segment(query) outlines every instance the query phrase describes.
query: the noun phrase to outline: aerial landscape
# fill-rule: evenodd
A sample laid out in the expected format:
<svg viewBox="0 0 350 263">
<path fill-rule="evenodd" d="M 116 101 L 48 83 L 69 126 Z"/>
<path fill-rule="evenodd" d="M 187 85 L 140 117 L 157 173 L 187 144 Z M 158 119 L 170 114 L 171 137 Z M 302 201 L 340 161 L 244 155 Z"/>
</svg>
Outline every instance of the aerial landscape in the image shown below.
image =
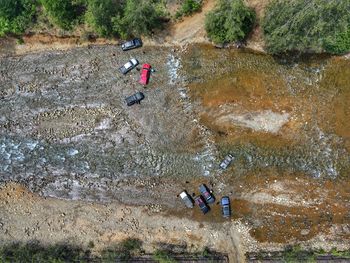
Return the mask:
<svg viewBox="0 0 350 263">
<path fill-rule="evenodd" d="M 350 262 L 350 2 L 346 0 L 151 0 L 0 0 L 0 262 Z"/>
</svg>

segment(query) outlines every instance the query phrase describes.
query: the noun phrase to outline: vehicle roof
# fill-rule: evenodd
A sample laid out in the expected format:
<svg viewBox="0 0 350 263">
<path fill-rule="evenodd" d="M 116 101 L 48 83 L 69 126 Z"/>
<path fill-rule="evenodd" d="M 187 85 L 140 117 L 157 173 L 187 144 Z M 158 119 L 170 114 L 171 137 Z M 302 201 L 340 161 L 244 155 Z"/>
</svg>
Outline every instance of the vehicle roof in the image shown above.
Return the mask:
<svg viewBox="0 0 350 263">
<path fill-rule="evenodd" d="M 126 68 L 128 68 L 132 66 L 133 64 L 129 61 L 123 66 Z"/>
<path fill-rule="evenodd" d="M 134 44 L 133 40 L 129 41 L 128 41 L 124 43 L 124 46 L 127 47 L 133 46 Z"/>
<path fill-rule="evenodd" d="M 225 205 L 225 204 L 229 204 L 230 202 L 229 197 L 225 196 L 226 197 L 222 197 L 221 202 L 221 203 Z"/>
<path fill-rule="evenodd" d="M 197 196 L 196 195 L 195 200 L 201 199 L 199 200 L 203 200 L 203 198 L 200 194 L 199 196 Z"/>
<path fill-rule="evenodd" d="M 201 184 L 199 188 L 201 192 L 202 191 L 208 191 L 208 189 L 205 184 Z"/>
<path fill-rule="evenodd" d="M 184 191 L 180 193 L 180 197 L 183 198 L 188 196 L 187 192 L 185 191 Z"/>
</svg>

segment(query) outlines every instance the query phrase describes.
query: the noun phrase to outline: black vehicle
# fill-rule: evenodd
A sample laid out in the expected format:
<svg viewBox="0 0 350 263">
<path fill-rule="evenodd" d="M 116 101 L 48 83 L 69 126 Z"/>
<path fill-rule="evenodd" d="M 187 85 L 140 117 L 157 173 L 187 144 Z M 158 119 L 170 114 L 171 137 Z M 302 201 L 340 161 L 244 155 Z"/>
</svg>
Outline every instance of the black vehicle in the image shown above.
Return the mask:
<svg viewBox="0 0 350 263">
<path fill-rule="evenodd" d="M 125 99 L 128 106 L 130 106 L 136 103 L 140 104 L 140 103 L 144 98 L 145 97 L 143 93 L 142 92 L 138 92 L 130 96 Z"/>
<path fill-rule="evenodd" d="M 220 168 L 225 169 L 223 170 L 227 169 L 227 168 L 231 163 L 234 159 L 234 157 L 230 154 L 228 154 L 220 164 Z"/>
<path fill-rule="evenodd" d="M 201 186 L 200 184 L 199 190 L 201 194 L 204 198 L 208 204 L 214 203 L 215 201 L 215 199 L 213 195 L 211 194 L 206 186 L 207 185 L 202 184 Z"/>
<path fill-rule="evenodd" d="M 225 196 L 221 198 L 222 215 L 227 218 L 231 216 L 230 200 L 229 197 Z"/>
<path fill-rule="evenodd" d="M 193 208 L 194 206 L 194 204 L 193 206 L 194 202 L 191 196 L 189 195 L 188 194 L 186 191 L 184 191 L 180 193 L 180 196 L 183 201 L 188 208 Z"/>
<path fill-rule="evenodd" d="M 123 51 L 125 51 L 137 48 L 142 47 L 142 43 L 143 44 L 141 39 L 140 38 L 136 38 L 132 40 L 126 42 L 121 45 Z"/>
<path fill-rule="evenodd" d="M 204 215 L 205 214 L 208 212 L 209 212 L 210 209 L 205 202 L 204 198 L 202 196 L 198 196 L 196 197 L 195 198 L 195 202 L 200 208 Z"/>
<path fill-rule="evenodd" d="M 128 73 L 131 70 L 136 67 L 139 63 L 137 59 L 133 58 L 131 59 L 121 67 L 119 68 L 120 72 L 124 74 L 124 75 Z"/>
</svg>

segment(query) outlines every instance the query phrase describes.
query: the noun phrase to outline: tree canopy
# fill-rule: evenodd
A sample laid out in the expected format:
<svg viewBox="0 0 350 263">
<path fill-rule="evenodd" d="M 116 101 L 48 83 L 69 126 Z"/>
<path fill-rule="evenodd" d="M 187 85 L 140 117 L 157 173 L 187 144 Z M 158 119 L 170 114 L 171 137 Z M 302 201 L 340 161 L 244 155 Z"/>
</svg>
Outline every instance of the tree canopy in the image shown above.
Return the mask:
<svg viewBox="0 0 350 263">
<path fill-rule="evenodd" d="M 8 33 L 20 34 L 30 25 L 32 21 L 32 17 L 33 17 L 35 13 L 36 3 L 34 0 L 0 0 L 0 37 Z"/>
<path fill-rule="evenodd" d="M 113 27 L 113 21 L 112 23 L 113 18 L 118 17 L 122 11 L 122 7 L 120 2 L 116 0 L 103 0 L 105 1 L 97 0 L 88 0 L 88 8 L 86 14 L 86 22 L 100 35 L 105 37 L 113 35 L 115 33 Z"/>
<path fill-rule="evenodd" d="M 63 29 L 68 30 L 72 28 L 74 24 L 74 23 L 78 18 L 80 14 L 80 6 L 78 3 L 71 0 L 40 0 L 42 5 L 54 24 L 55 24 Z"/>
<path fill-rule="evenodd" d="M 209 38 L 215 43 L 220 43 L 220 44 L 243 40 L 252 29 L 255 21 L 255 12 L 250 8 L 245 5 L 242 0 L 220 0 L 217 5 L 213 11 L 208 13 L 206 17 L 205 23 L 205 27 Z"/>
<path fill-rule="evenodd" d="M 122 17 L 120 16 L 113 18 L 114 29 L 123 39 L 130 36 L 143 35 L 148 35 L 155 29 L 162 27 L 161 18 L 163 14 L 160 10 L 156 8 L 155 4 L 149 1 L 141 0 L 126 0 L 126 3 Z"/>
<path fill-rule="evenodd" d="M 272 53 L 280 53 L 288 51 L 313 52 L 318 52 L 343 53 L 350 50 L 350 1 L 335 1 L 313 0 L 306 1 L 302 0 L 292 0 L 288 1 L 280 0 L 274 0 L 267 8 L 266 13 L 262 24 L 267 50 Z"/>
</svg>

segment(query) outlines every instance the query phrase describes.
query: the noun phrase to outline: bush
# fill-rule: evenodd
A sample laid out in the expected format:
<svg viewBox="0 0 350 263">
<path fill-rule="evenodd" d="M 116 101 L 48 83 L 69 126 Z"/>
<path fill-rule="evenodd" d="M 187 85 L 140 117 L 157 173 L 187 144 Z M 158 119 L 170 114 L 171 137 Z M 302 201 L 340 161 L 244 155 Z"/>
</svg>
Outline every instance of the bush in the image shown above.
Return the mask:
<svg viewBox="0 0 350 263">
<path fill-rule="evenodd" d="M 132 257 L 132 256 L 139 255 L 141 252 L 142 243 L 140 240 L 136 239 L 126 239 L 116 246 L 114 247 L 108 248 L 104 250 L 101 252 L 102 262 L 116 262 L 116 260 L 120 260 L 123 262 L 129 261 Z"/>
<path fill-rule="evenodd" d="M 4 36 L 5 34 L 12 33 L 17 35 L 23 33 L 25 30 L 31 23 L 35 13 L 36 7 L 36 0 L 0 0 L 0 36 Z"/>
<path fill-rule="evenodd" d="M 250 8 L 245 5 L 242 0 L 220 0 L 218 4 L 215 9 L 206 16 L 205 24 L 205 28 L 207 32 L 208 36 L 214 43 L 221 44 L 238 41 L 242 41 L 252 29 L 255 21 L 255 12 Z"/>
<path fill-rule="evenodd" d="M 350 29 L 347 29 L 346 31 L 339 33 L 335 34 L 334 38 L 327 38 L 325 41 L 324 47 L 327 52 L 333 54 L 343 54 L 350 51 Z"/>
<path fill-rule="evenodd" d="M 0 248 L 0 262 L 87 262 L 90 256 L 88 251 L 85 251 L 79 247 L 71 246 L 64 244 L 60 244 L 49 246 L 43 246 L 36 242 L 24 244 L 17 243 Z"/>
<path fill-rule="evenodd" d="M 82 13 L 84 8 L 79 3 L 83 2 L 74 2 L 71 0 L 40 0 L 46 12 L 49 16 L 53 23 L 65 30 L 70 30 L 78 19 Z"/>
<path fill-rule="evenodd" d="M 162 23 L 161 19 L 164 14 L 157 8 L 154 2 L 147 1 L 143 0 L 126 0 L 126 4 L 124 9 L 123 16 L 118 16 L 112 19 L 113 23 L 113 30 L 117 33 L 123 38 L 140 35 L 148 35 L 152 33 L 153 29 L 162 28 Z"/>
<path fill-rule="evenodd" d="M 158 262 L 161 263 L 173 263 L 178 262 L 170 256 L 170 252 L 163 250 L 157 250 L 153 255 L 153 259 Z"/>
<path fill-rule="evenodd" d="M 332 53 L 343 53 L 350 50 L 350 38 L 349 34 L 350 20 L 350 1 L 334 1 L 312 0 L 309 1 L 299 0 L 286 1 L 282 0 L 274 0 L 267 8 L 262 24 L 267 50 L 271 53 L 282 53 L 288 51 L 311 52 L 321 52 L 326 51 Z"/>
<path fill-rule="evenodd" d="M 175 15 L 176 18 L 179 18 L 183 16 L 188 16 L 192 14 L 201 10 L 202 4 L 202 0 L 185 0 L 182 4 L 180 8 L 181 9 L 177 11 Z"/>
<path fill-rule="evenodd" d="M 106 37 L 110 36 L 114 34 L 112 18 L 119 16 L 122 11 L 122 7 L 119 1 L 115 0 L 88 0 L 88 9 L 86 13 L 86 20 L 87 24 L 91 26 L 100 36 Z"/>
</svg>

